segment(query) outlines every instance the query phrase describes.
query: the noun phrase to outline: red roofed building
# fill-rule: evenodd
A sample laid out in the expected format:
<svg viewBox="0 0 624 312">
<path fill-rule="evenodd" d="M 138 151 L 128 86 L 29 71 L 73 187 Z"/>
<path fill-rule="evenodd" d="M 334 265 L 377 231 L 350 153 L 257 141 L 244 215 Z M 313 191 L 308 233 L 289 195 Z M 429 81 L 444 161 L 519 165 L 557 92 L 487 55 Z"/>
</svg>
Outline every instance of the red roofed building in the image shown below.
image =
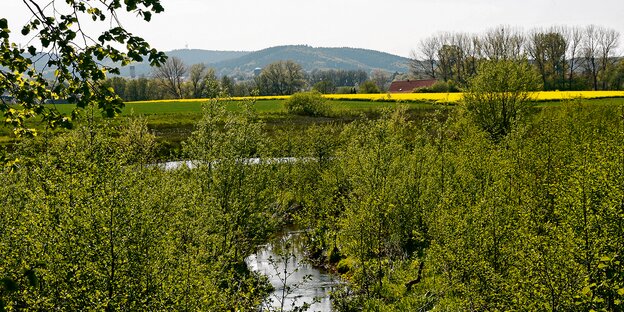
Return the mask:
<svg viewBox="0 0 624 312">
<path fill-rule="evenodd" d="M 392 82 L 389 88 L 389 93 L 412 93 L 415 89 L 419 88 L 430 87 L 438 81 L 435 79 L 426 79 L 422 80 L 417 80 L 395 81 Z"/>
</svg>

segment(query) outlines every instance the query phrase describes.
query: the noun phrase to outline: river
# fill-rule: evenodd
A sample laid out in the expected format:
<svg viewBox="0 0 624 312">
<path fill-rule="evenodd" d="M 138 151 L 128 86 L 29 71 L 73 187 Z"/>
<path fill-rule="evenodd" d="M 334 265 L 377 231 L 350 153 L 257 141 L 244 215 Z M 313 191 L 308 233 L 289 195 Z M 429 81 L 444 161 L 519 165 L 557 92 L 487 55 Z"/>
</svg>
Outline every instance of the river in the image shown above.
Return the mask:
<svg viewBox="0 0 624 312">
<path fill-rule="evenodd" d="M 266 245 L 258 246 L 257 252 L 248 257 L 245 261 L 250 269 L 267 276 L 274 289 L 273 293 L 268 298 L 260 310 L 279 311 L 290 311 L 294 307 L 300 307 L 307 303 L 311 305 L 307 311 L 332 311 L 330 292 L 341 282 L 336 277 L 313 266 L 305 261 L 302 238 L 300 239 L 300 231 L 292 230 L 286 231 L 275 240 Z M 302 161 L 311 161 L 313 158 L 298 158 L 286 157 L 284 158 L 269 158 L 265 159 L 255 158 L 242 159 L 242 163 L 250 165 L 280 163 L 292 163 Z M 196 167 L 196 161 L 173 161 L 157 164 L 165 170 L 174 170 L 184 166 L 192 169 Z"/>
<path fill-rule="evenodd" d="M 300 231 L 287 231 L 278 239 L 268 244 L 258 247 L 258 251 L 246 259 L 247 266 L 252 270 L 266 275 L 275 289 L 262 307 L 262 310 L 279 311 L 283 307 L 284 311 L 289 311 L 294 307 L 300 307 L 305 303 L 312 304 L 307 311 L 332 311 L 330 292 L 341 282 L 336 277 L 315 267 L 304 261 L 303 247 L 300 237 Z"/>
</svg>

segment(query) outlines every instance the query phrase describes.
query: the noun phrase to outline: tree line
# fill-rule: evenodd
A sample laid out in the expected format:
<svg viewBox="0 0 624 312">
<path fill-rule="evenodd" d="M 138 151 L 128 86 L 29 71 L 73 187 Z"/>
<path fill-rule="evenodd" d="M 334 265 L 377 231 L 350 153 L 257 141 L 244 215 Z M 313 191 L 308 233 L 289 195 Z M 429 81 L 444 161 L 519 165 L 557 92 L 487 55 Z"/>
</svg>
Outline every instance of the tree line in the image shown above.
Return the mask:
<svg viewBox="0 0 624 312">
<path fill-rule="evenodd" d="M 159 67 L 155 67 L 151 76 L 132 79 L 117 76 L 107 79 L 105 84 L 113 89 L 122 99 L 129 101 L 195 98 L 214 98 L 222 96 L 279 95 L 289 95 L 302 91 L 313 89 L 324 94 L 335 93 L 378 93 L 387 89 L 391 76 L 386 72 L 379 70 L 373 71 L 370 76 L 365 70 L 338 70 L 334 69 L 320 70 L 315 70 L 307 74 L 300 65 L 293 61 L 279 61 L 266 65 L 253 79 L 239 80 L 225 75 L 217 78 L 215 69 L 201 63 L 188 66 L 180 59 L 176 57 L 170 57 Z"/>
<path fill-rule="evenodd" d="M 621 90 L 624 86 L 624 61 L 619 55 L 620 33 L 612 29 L 594 25 L 584 27 L 572 26 L 560 26 L 545 28 L 536 28 L 526 32 L 509 26 L 502 26 L 491 29 L 481 34 L 453 33 L 439 33 L 420 41 L 417 49 L 412 52 L 411 71 L 414 76 L 432 78 L 465 86 L 468 79 L 477 73 L 478 63 L 484 60 L 513 59 L 527 58 L 540 75 L 544 90 Z"/>
</svg>

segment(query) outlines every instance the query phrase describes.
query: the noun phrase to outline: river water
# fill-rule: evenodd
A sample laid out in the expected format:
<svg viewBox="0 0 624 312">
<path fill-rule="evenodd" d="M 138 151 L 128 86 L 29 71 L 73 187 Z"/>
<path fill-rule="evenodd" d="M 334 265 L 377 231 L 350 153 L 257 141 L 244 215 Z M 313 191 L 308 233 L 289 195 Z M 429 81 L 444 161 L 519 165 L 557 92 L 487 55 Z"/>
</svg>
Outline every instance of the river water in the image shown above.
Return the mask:
<svg viewBox="0 0 624 312">
<path fill-rule="evenodd" d="M 307 303 L 311 305 L 307 311 L 332 311 L 330 292 L 341 283 L 336 277 L 313 266 L 305 261 L 303 243 L 300 237 L 301 231 L 287 230 L 275 240 L 266 245 L 258 246 L 258 250 L 245 260 L 249 268 L 266 276 L 275 289 L 260 309 L 264 311 L 289 311 L 296 307 L 300 307 Z M 292 163 L 302 161 L 311 161 L 311 158 L 298 158 L 286 157 L 284 158 L 270 158 L 266 159 L 254 158 L 243 159 L 242 162 L 248 165 L 282 163 Z M 174 170 L 182 167 L 195 168 L 197 164 L 195 161 L 173 161 L 157 164 L 165 170 Z"/>
<path fill-rule="evenodd" d="M 246 263 L 250 269 L 265 275 L 269 280 L 275 289 L 262 307 L 262 310 L 279 310 L 283 307 L 284 311 L 289 311 L 294 307 L 301 307 L 305 303 L 312 304 L 307 311 L 332 311 L 330 292 L 341 283 L 338 279 L 329 273 L 324 272 L 304 261 L 303 247 L 299 238 L 300 232 L 296 231 L 289 231 L 273 242 L 259 247 L 257 252 L 246 259 Z"/>
<path fill-rule="evenodd" d="M 284 157 L 278 158 L 245 158 L 240 160 L 240 162 L 247 165 L 270 164 L 282 164 L 300 162 L 304 162 L 313 161 L 313 158 L 306 158 Z M 178 169 L 182 167 L 187 167 L 191 169 L 197 167 L 198 161 L 188 160 L 186 161 L 175 161 L 163 162 L 156 165 L 167 171 Z M 212 165 L 218 166 L 219 161 L 215 161 Z"/>
</svg>

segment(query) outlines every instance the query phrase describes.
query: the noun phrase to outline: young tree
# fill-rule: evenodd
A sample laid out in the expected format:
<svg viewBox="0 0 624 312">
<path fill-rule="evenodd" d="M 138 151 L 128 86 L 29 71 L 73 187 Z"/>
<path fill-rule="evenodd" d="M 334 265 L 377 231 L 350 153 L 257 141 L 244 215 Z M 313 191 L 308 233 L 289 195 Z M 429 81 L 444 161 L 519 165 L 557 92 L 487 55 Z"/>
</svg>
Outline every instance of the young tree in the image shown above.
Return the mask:
<svg viewBox="0 0 624 312">
<path fill-rule="evenodd" d="M 221 92 L 222 92 L 226 95 L 232 95 L 234 90 L 234 83 L 231 78 L 226 75 L 225 75 L 221 78 L 220 83 Z"/>
<path fill-rule="evenodd" d="M 216 77 L 215 70 L 212 68 L 207 68 L 205 64 L 195 64 L 190 67 L 189 72 L 189 79 L 188 84 L 190 88 L 190 94 L 191 98 L 214 98 L 218 96 L 220 91 L 219 82 Z"/>
<path fill-rule="evenodd" d="M 23 0 L 24 8 L 32 13 L 32 18 L 21 30 L 22 35 L 32 37 L 24 48 L 10 40 L 11 34 L 18 26 L 10 26 L 7 19 L 0 17 L 0 93 L 7 93 L 19 102 L 19 107 L 11 107 L 5 102 L 0 102 L 0 111 L 4 114 L 5 120 L 15 127 L 15 134 L 36 134 L 35 129 L 25 129 L 24 120 L 38 114 L 51 126 L 64 125 L 69 126 L 72 120 L 51 107 L 44 106 L 45 100 L 56 99 L 67 99 L 81 109 L 91 104 L 97 107 L 107 116 L 112 116 L 120 112 L 124 102 L 102 83 L 108 73 L 119 73 L 118 65 L 126 66 L 133 61 L 141 62 L 146 56 L 152 65 L 158 65 L 164 62 L 166 57 L 163 53 L 151 48 L 145 40 L 132 34 L 122 27 L 118 13 L 123 10 L 134 13 L 146 21 L 150 21 L 153 13 L 159 13 L 164 10 L 159 0 L 113 1 L 61 0 L 42 1 L 38 0 Z M 98 26 L 105 25 L 105 30 L 100 35 L 87 33 L 84 28 L 90 19 Z M 41 69 L 54 68 L 54 79 L 50 83 L 44 77 Z M 102 64 L 103 59 L 109 59 L 115 62 L 116 66 L 107 66 Z"/>
<path fill-rule="evenodd" d="M 478 74 L 470 80 L 468 89 L 464 96 L 465 107 L 472 119 L 496 140 L 508 134 L 515 122 L 519 120 L 527 111 L 530 100 L 530 93 L 540 88 L 539 77 L 527 60 L 520 61 L 508 60 L 483 62 L 479 67 Z"/>
</svg>

